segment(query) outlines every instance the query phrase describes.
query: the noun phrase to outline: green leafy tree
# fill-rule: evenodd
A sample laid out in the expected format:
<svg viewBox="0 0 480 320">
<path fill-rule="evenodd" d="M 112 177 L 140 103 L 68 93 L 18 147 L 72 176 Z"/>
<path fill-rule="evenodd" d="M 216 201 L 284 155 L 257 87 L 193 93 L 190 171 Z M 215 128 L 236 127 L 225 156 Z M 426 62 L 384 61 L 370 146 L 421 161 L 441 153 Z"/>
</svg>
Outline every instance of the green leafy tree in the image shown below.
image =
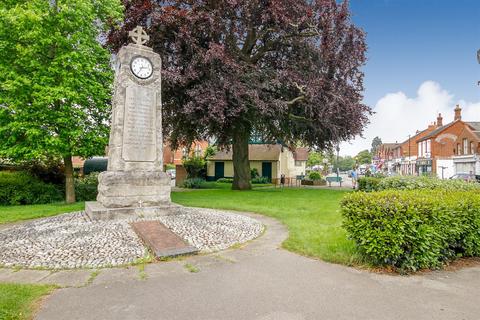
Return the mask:
<svg viewBox="0 0 480 320">
<path fill-rule="evenodd" d="M 323 154 L 319 152 L 310 152 L 308 157 L 307 164 L 308 167 L 312 167 L 311 166 L 323 164 L 323 159 L 325 158 Z"/>
<path fill-rule="evenodd" d="M 62 158 L 65 164 L 66 186 L 66 202 L 75 202 L 72 159 L 72 155 L 87 157 L 97 154 L 103 154 L 108 138 L 108 129 L 106 125 L 109 117 L 113 72 L 110 66 L 110 55 L 100 42 L 103 32 L 121 19 L 122 7 L 119 0 L 3 0 L 0 9 L 0 157 L 6 158 L 12 161 L 39 160 L 53 156 Z"/>
<path fill-rule="evenodd" d="M 344 171 L 351 170 L 355 164 L 355 160 L 354 158 L 350 156 L 346 156 L 344 157 L 340 156 L 338 159 L 338 164 L 337 164 L 337 160 L 335 159 L 334 166 L 334 170 L 335 172 L 337 167 L 338 165 L 338 167 L 340 171 Z"/>
<path fill-rule="evenodd" d="M 359 152 L 355 158 L 358 164 L 370 164 L 372 161 L 372 155 L 368 150 L 364 150 L 360 152 Z"/>
<path fill-rule="evenodd" d="M 376 136 L 372 141 L 371 147 L 372 146 L 371 150 L 371 154 L 374 155 L 375 155 L 378 149 L 382 143 L 382 141 L 380 137 Z"/>
</svg>

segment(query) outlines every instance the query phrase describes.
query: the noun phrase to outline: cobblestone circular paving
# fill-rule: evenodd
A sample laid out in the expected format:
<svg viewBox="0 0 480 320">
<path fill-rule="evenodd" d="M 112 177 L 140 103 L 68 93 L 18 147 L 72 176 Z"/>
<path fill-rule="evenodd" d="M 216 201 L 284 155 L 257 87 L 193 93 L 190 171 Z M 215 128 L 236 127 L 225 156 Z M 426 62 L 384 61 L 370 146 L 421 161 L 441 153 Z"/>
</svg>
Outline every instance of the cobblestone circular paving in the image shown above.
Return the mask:
<svg viewBox="0 0 480 320">
<path fill-rule="evenodd" d="M 141 241 L 129 225 L 132 221 L 145 219 L 135 219 L 91 222 L 84 212 L 76 212 L 37 220 L 5 229 L 0 231 L 0 266 L 11 267 L 65 269 L 86 267 L 91 268 L 96 268 L 123 265 L 132 263 L 144 257 L 148 253 Z M 230 212 L 209 209 L 174 207 L 175 214 L 160 216 L 147 220 L 159 220 L 175 233 L 203 252 L 211 252 L 225 249 L 233 245 L 251 240 L 259 236 L 263 231 L 263 225 L 257 220 Z"/>
</svg>

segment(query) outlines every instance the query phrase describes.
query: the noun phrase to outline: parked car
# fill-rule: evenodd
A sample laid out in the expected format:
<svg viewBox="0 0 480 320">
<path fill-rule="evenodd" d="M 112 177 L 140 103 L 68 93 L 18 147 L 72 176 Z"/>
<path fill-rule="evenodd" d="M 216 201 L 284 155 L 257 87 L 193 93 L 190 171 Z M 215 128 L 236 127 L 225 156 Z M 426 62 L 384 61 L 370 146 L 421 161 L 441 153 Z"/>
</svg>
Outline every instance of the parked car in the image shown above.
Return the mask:
<svg viewBox="0 0 480 320">
<path fill-rule="evenodd" d="M 478 175 L 467 173 L 458 173 L 449 178 L 452 179 L 457 179 L 466 181 L 479 182 L 480 182 L 480 175 Z"/>
</svg>

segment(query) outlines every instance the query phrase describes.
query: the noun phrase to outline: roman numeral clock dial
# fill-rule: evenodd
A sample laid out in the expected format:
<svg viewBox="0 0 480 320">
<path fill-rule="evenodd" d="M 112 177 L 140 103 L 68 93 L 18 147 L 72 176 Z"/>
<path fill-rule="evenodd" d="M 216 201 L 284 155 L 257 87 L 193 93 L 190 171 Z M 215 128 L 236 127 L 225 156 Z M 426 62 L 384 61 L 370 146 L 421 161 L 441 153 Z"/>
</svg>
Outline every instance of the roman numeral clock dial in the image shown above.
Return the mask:
<svg viewBox="0 0 480 320">
<path fill-rule="evenodd" d="M 153 67 L 151 61 L 144 57 L 135 57 L 131 62 L 131 70 L 133 74 L 137 77 L 141 79 L 146 79 L 150 77 L 152 75 L 153 71 Z"/>
</svg>

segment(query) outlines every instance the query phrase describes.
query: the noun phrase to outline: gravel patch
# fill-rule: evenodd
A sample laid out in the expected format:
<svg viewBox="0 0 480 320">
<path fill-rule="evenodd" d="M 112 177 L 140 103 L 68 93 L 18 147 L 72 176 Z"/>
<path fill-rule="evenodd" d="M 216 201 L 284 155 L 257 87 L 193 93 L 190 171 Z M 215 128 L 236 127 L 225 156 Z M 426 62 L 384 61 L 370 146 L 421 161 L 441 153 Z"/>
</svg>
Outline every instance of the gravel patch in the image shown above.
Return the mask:
<svg viewBox="0 0 480 320">
<path fill-rule="evenodd" d="M 179 207 L 173 207 L 173 214 L 146 219 L 132 219 L 91 222 L 83 211 L 41 219 L 8 228 L 0 231 L 0 266 L 13 267 L 59 269 L 88 268 L 97 268 L 123 265 L 132 263 L 146 255 L 147 250 L 130 226 L 129 222 L 141 220 L 159 220 L 175 233 L 202 252 L 211 252 L 225 249 L 233 245 L 246 242 L 259 236 L 263 231 L 263 225 L 257 220 L 230 212 L 208 209 Z"/>
</svg>

